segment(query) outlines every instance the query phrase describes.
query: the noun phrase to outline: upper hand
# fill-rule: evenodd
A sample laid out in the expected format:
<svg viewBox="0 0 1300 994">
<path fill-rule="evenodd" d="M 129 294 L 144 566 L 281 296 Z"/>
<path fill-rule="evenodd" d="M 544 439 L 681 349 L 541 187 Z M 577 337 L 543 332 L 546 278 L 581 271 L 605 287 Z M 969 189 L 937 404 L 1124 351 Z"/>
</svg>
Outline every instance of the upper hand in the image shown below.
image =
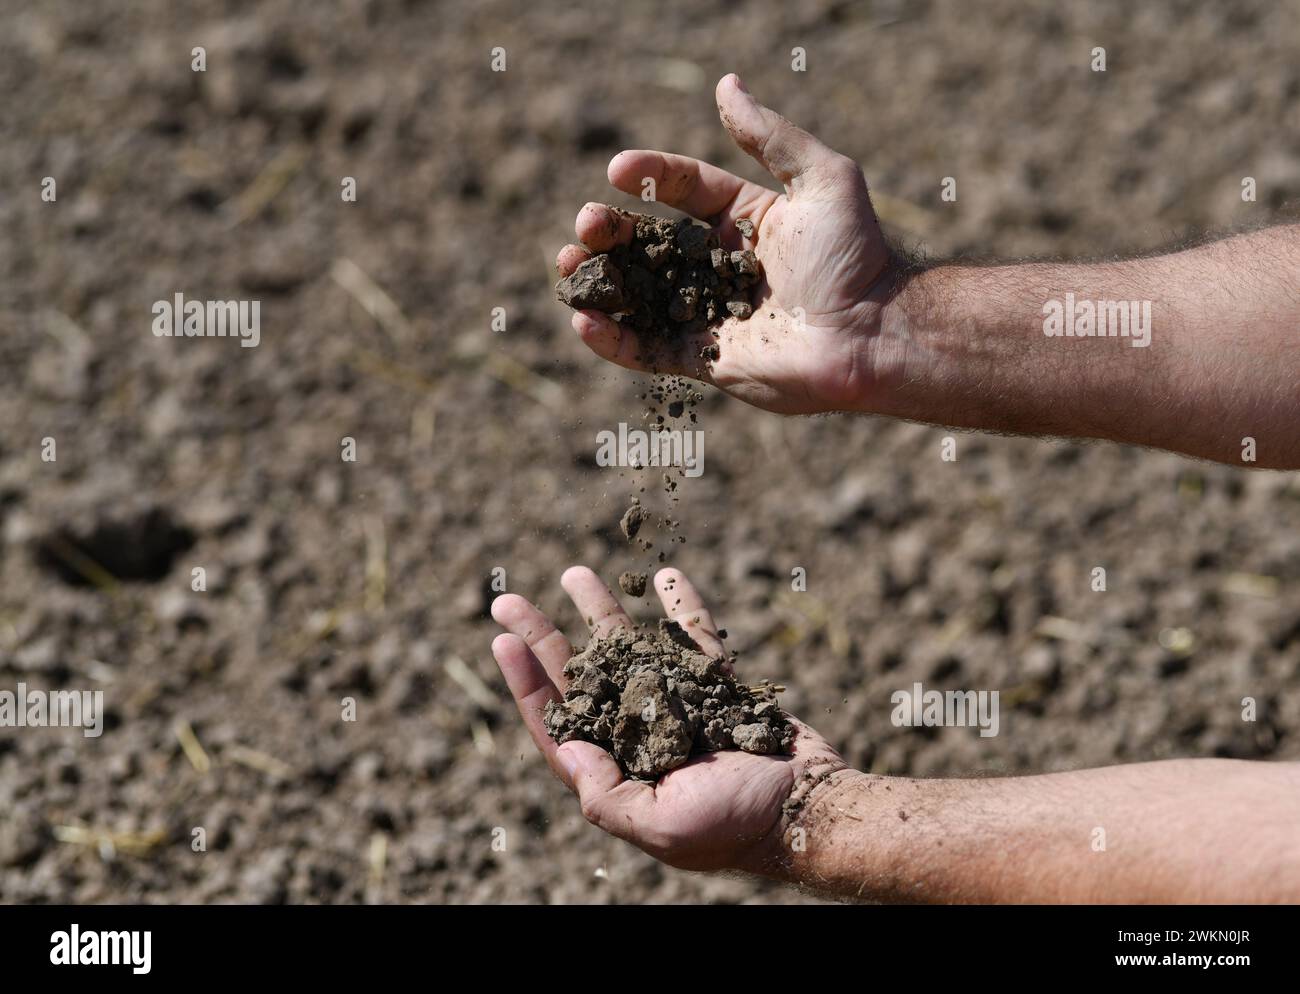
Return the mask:
<svg viewBox="0 0 1300 994">
<path fill-rule="evenodd" d="M 645 177 L 654 180 L 656 200 L 715 225 L 726 249 L 752 248 L 762 263 L 766 279 L 755 289 L 755 313 L 744 321 L 729 316 L 717 329 L 720 357 L 707 365 L 698 356 L 702 341 L 691 342 L 673 357 L 643 355 L 634 330 L 595 310 L 575 312 L 572 323 L 584 342 L 601 357 L 635 370 L 692 375 L 757 406 L 787 414 L 859 409 L 891 368 L 902 366 L 895 349 L 882 356 L 880 317 L 894 260 L 882 236 L 860 167 L 755 100 L 733 73 L 719 81 L 716 94 L 721 121 L 736 142 L 785 186 L 782 195 L 704 162 L 674 154 L 641 150 L 620 152 L 608 165 L 609 182 L 623 192 L 640 195 Z M 631 239 L 634 225 L 626 214 L 591 202 L 579 212 L 575 229 L 581 245 L 569 244 L 558 254 L 557 269 L 565 277 L 588 257 Z M 754 235 L 744 239 L 735 224 L 746 217 L 754 224 Z"/>
</svg>

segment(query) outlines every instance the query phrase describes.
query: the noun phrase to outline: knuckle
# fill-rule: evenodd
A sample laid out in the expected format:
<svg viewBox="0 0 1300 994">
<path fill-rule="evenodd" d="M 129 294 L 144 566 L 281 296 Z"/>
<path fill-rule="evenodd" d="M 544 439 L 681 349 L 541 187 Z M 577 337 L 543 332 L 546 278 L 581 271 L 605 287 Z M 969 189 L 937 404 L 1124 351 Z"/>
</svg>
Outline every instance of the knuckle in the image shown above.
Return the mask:
<svg viewBox="0 0 1300 994">
<path fill-rule="evenodd" d="M 854 159 L 839 153 L 832 153 L 825 165 L 824 169 L 828 178 L 840 182 L 859 182 L 863 180 L 862 172 L 858 164 Z"/>
<path fill-rule="evenodd" d="M 601 805 L 596 797 L 588 796 L 580 798 L 580 806 L 583 817 L 590 823 L 599 827 L 601 826 L 600 818 L 601 810 Z"/>
</svg>

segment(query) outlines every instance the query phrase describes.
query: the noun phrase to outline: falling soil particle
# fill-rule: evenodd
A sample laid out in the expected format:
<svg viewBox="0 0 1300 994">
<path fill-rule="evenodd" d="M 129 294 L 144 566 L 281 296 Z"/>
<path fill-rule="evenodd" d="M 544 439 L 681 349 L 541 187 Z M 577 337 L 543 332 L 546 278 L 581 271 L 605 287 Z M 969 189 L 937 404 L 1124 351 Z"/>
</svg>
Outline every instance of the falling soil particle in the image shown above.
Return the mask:
<svg viewBox="0 0 1300 994">
<path fill-rule="evenodd" d="M 619 586 L 628 596 L 639 597 L 644 595 L 647 587 L 648 577 L 647 573 L 627 571 L 619 575 Z"/>
<path fill-rule="evenodd" d="M 620 529 L 625 537 L 630 541 L 636 537 L 643 523 L 650 516 L 640 504 L 638 499 L 633 498 L 631 506 L 627 508 L 620 521 Z"/>
<path fill-rule="evenodd" d="M 759 755 L 787 752 L 795 732 L 776 701 L 775 690 L 764 685 L 756 689 L 739 684 L 723 667 L 722 662 L 699 651 L 699 647 L 676 622 L 661 619 L 658 630 L 622 628 L 592 642 L 563 668 L 570 683 L 563 700 L 548 703 L 543 717 L 548 731 L 559 744 L 575 739 L 592 742 L 611 752 L 625 773 L 635 779 L 652 780 L 685 763 L 692 755 L 734 748 Z"/>
</svg>

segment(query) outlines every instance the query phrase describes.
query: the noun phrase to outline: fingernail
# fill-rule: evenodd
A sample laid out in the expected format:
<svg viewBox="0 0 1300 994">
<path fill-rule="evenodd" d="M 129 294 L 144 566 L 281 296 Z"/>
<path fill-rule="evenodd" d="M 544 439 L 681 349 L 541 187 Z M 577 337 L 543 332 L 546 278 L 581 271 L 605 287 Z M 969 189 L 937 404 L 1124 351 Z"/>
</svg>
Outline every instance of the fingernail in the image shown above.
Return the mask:
<svg viewBox="0 0 1300 994">
<path fill-rule="evenodd" d="M 742 92 L 748 94 L 750 92 L 741 77 L 737 74 L 733 74 L 735 77 L 735 81 L 738 89 Z"/>
</svg>

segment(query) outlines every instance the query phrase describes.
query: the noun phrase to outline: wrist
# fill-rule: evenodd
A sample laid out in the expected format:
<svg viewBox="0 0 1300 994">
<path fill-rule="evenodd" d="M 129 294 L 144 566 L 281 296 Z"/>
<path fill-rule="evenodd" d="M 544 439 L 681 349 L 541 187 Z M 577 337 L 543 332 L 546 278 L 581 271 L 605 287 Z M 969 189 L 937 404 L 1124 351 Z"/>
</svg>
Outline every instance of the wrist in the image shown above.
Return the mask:
<svg viewBox="0 0 1300 994">
<path fill-rule="evenodd" d="M 862 837 L 869 823 L 865 815 L 869 793 L 887 780 L 847 768 L 826 767 L 809 769 L 797 777 L 774 828 L 742 869 L 787 883 L 864 897 L 872 896 L 864 884 L 882 875 L 884 867 L 871 862 L 883 849 Z"/>
<path fill-rule="evenodd" d="M 1171 447 L 1158 431 L 1161 415 L 1133 417 L 1140 398 L 1168 380 L 1163 357 L 1143 348 L 1134 352 L 1128 340 L 1100 336 L 1081 342 L 1044 335 L 1044 304 L 1071 292 L 1081 299 L 1142 296 L 1123 265 L 1069 266 L 1049 262 L 994 266 L 948 265 L 902 267 L 891 282 L 871 289 L 877 308 L 863 336 L 872 373 L 856 410 L 944 426 L 1019 434 L 1108 439 Z"/>
<path fill-rule="evenodd" d="M 921 340 L 935 323 L 930 314 L 934 307 L 928 287 L 932 270 L 918 260 L 895 251 L 886 270 L 865 293 L 855 318 L 854 335 L 856 344 L 850 410 L 856 413 L 885 415 L 920 420 L 934 420 L 933 411 L 940 399 L 933 387 L 933 344 Z M 923 399 L 928 412 L 918 411 L 918 399 Z"/>
</svg>

